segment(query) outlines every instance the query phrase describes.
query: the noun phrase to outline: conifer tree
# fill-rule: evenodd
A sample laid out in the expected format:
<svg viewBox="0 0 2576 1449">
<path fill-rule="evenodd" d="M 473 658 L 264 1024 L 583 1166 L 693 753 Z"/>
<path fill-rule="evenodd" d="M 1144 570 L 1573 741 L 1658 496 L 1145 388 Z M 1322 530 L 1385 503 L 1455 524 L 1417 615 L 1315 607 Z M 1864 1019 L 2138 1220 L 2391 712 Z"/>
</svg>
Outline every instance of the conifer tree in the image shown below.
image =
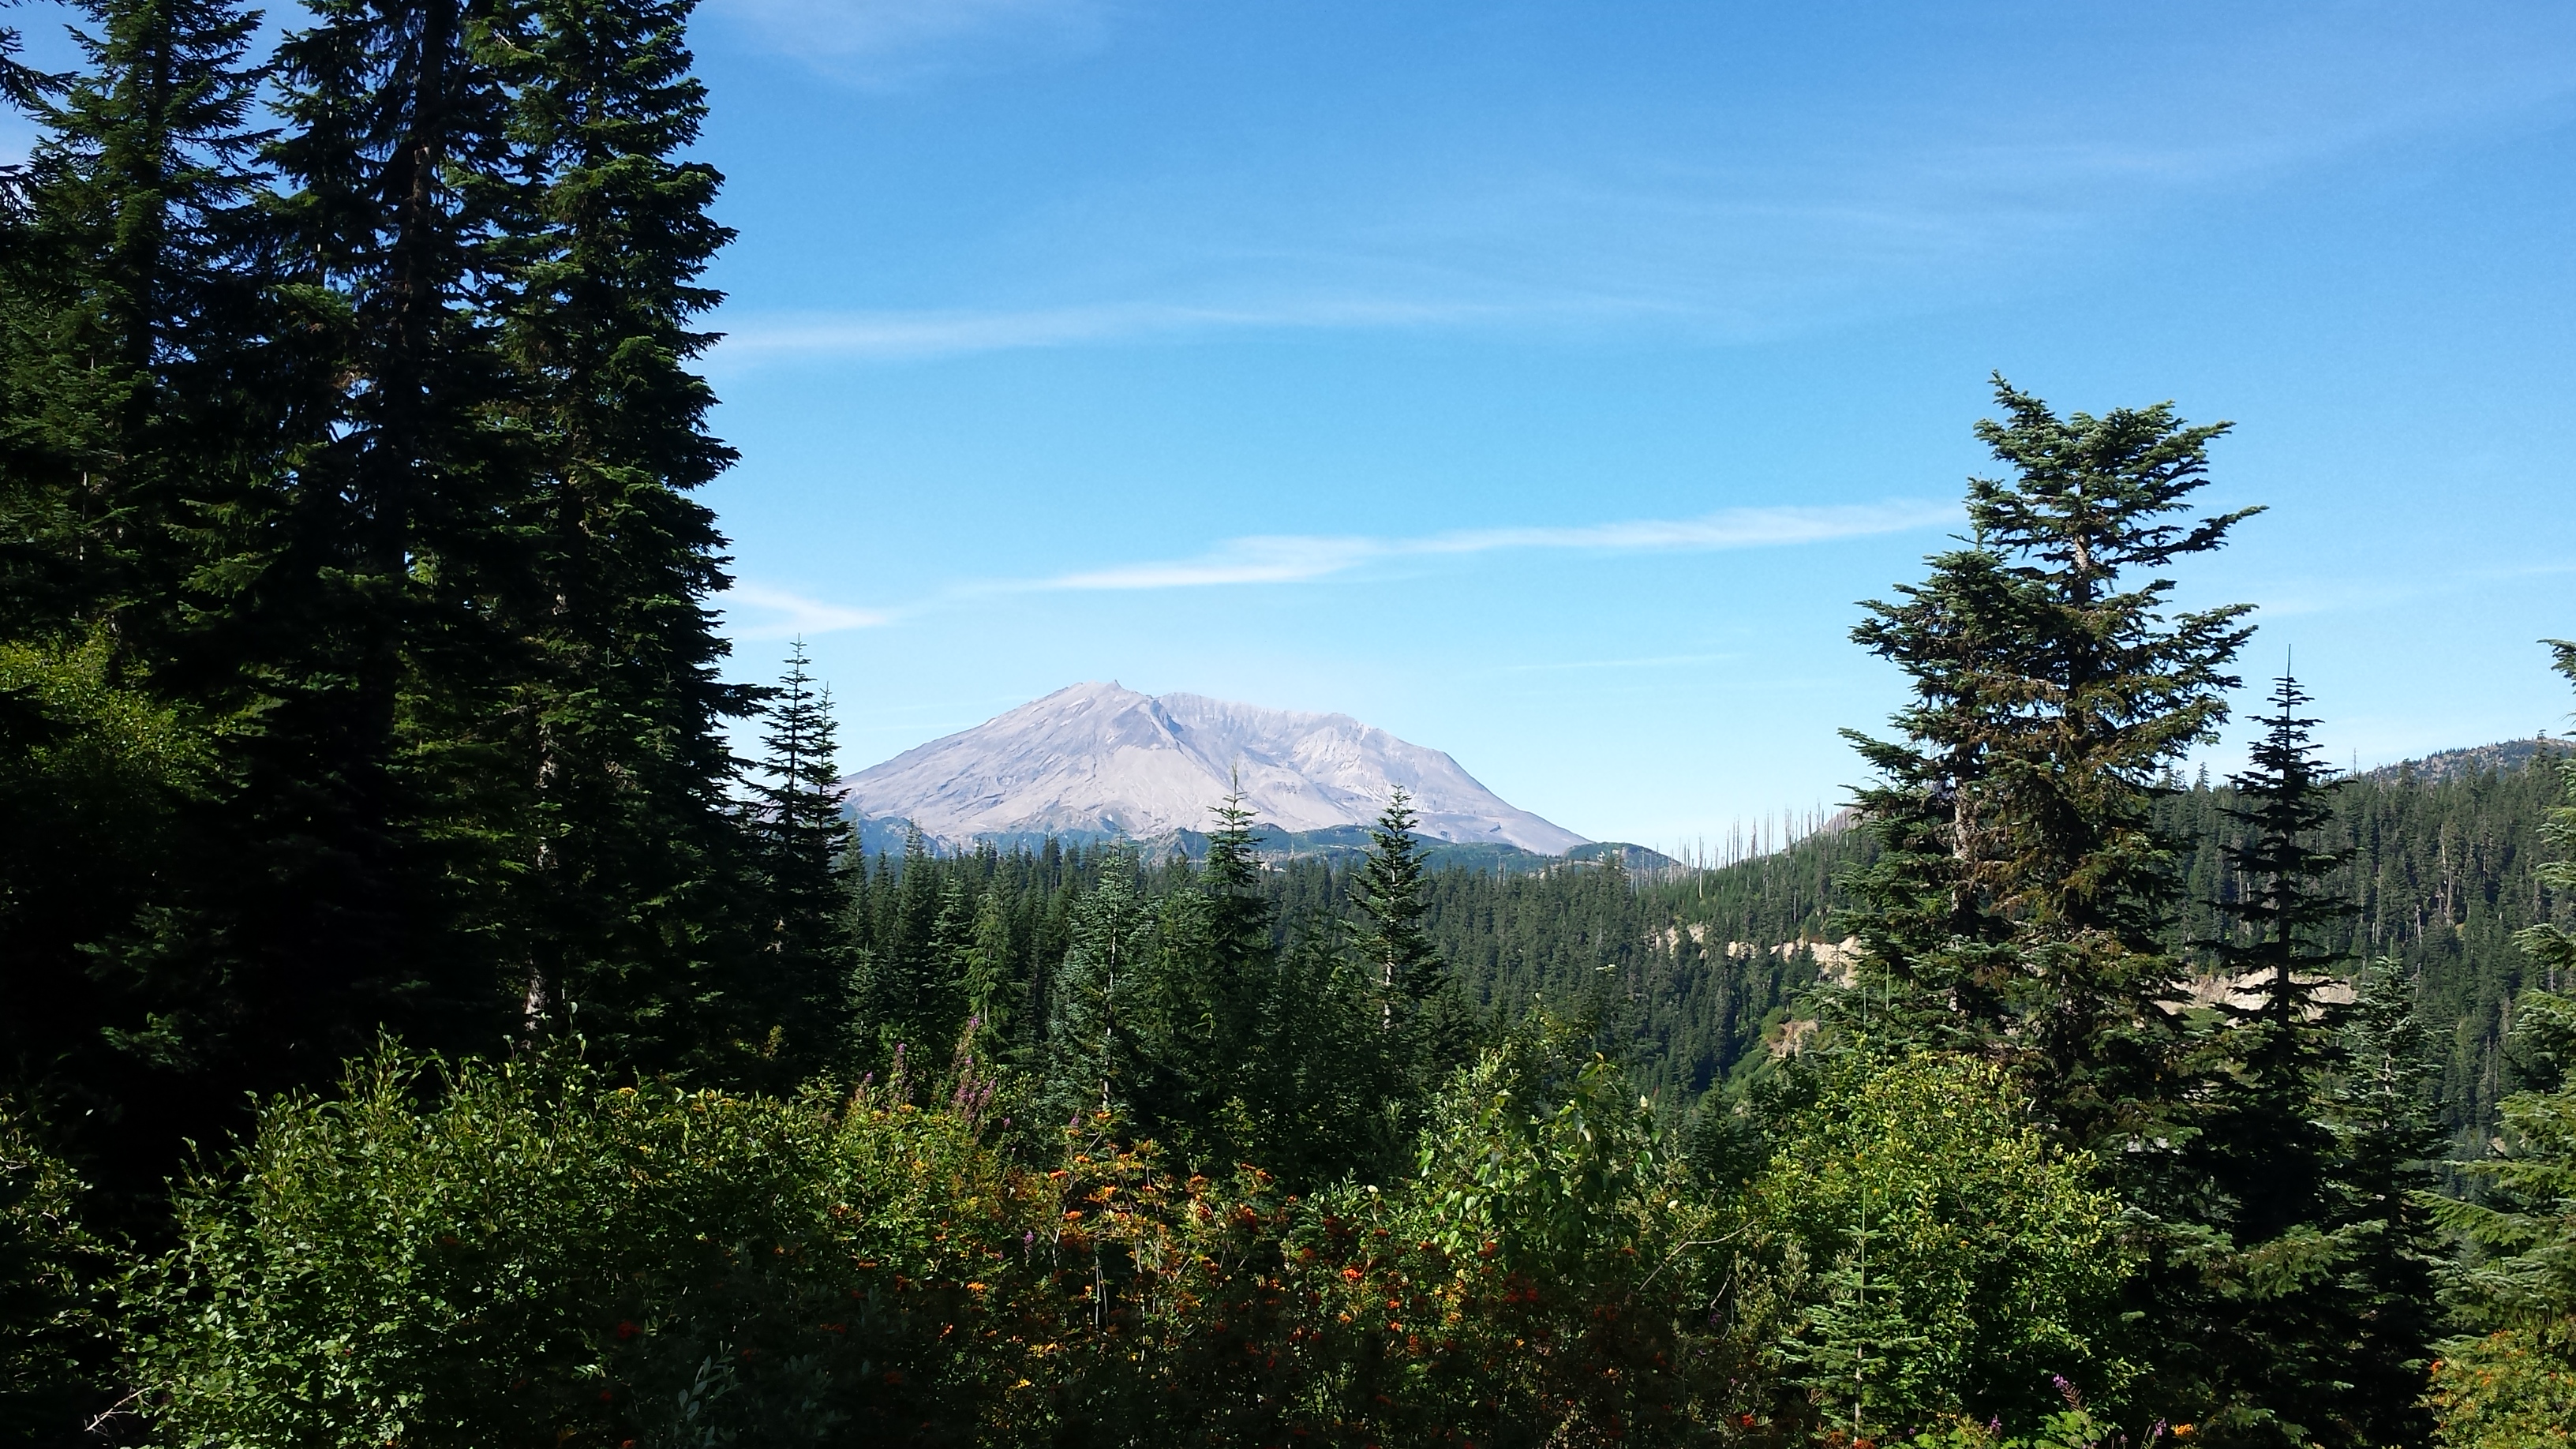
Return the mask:
<svg viewBox="0 0 2576 1449">
<path fill-rule="evenodd" d="M 279 633 L 258 617 L 291 448 L 312 432 L 295 405 L 318 362 L 282 340 L 277 249 L 265 215 L 250 113 L 259 78 L 248 52 L 257 17 L 221 0 L 98 0 L 82 6 L 79 71 L 38 84 L 0 59 L 1 81 L 45 128 L 26 169 L 7 183 L 10 236 L 0 247 L 0 639 L 27 666 L 109 709 L 37 710 L 37 739 L 0 724 L 0 747 L 31 763 L 49 754 L 158 755 L 164 789 L 121 792 L 130 808 L 100 849 L 54 834 L 45 870 L 8 869 L 15 909 L 5 931 L 27 972 L 12 991 L 32 1051 L 10 1056 L 79 1100 L 109 1202 L 152 1202 L 186 1138 L 213 1141 L 231 1126 L 243 1091 L 310 1081 L 372 1036 L 374 1010 L 400 995 L 407 973 L 352 951 L 321 972 L 277 921 L 353 903 L 292 868 L 321 844 L 355 858 L 329 816 L 260 767 L 269 738 L 293 726 L 276 701 L 293 677 L 267 671 Z M 112 726 L 113 735 L 78 745 L 75 714 Z M 55 833 L 10 831 L 32 845 Z"/>
<path fill-rule="evenodd" d="M 1371 849 L 1353 882 L 1354 897 L 1364 923 L 1356 941 L 1373 971 L 1385 1006 L 1384 1023 L 1391 1025 L 1394 1003 L 1402 998 L 1410 1007 L 1438 993 L 1443 982 L 1441 964 L 1423 925 L 1424 911 L 1422 854 L 1412 832 L 1419 821 L 1406 791 L 1397 786 L 1369 833 Z"/>
<path fill-rule="evenodd" d="M 1901 738 L 1886 742 L 1847 728 L 1841 732 L 1871 766 L 1877 780 L 1855 792 L 1858 819 L 1879 841 L 1876 859 L 1851 871 L 1849 886 L 1858 903 L 1848 919 L 1874 966 L 1865 989 L 1826 1003 L 1882 1037 L 1907 1036 L 1930 1045 L 1991 1053 L 2014 1026 L 2022 961 L 2014 943 L 2018 929 L 2001 884 L 2007 864 L 1997 843 L 2003 784 L 1991 749 L 1998 719 L 2012 716 L 2013 684 L 2029 667 L 2003 558 L 1990 548 L 1975 546 L 1932 556 L 1930 576 L 1922 584 L 1898 586 L 1898 602 L 1871 601 L 1872 617 L 1852 637 L 1905 672 L 1914 697 L 1893 718 Z"/>
<path fill-rule="evenodd" d="M 991 888 L 984 891 L 972 928 L 966 984 L 967 1006 L 980 1034 L 989 1042 L 1011 1043 L 1024 1033 L 1026 983 L 1014 939 L 1011 917 L 1001 889 Z"/>
<path fill-rule="evenodd" d="M 1856 738 L 1881 777 L 1860 803 L 1886 849 L 1881 868 L 1858 879 L 1873 990 L 1915 1017 L 1913 1029 L 2013 1062 L 2061 1138 L 2088 1147 L 2149 1141 L 2173 1093 L 2178 965 L 2158 944 L 2173 901 L 2147 808 L 2163 771 L 2225 718 L 2226 667 L 2249 634 L 2243 605 L 2169 615 L 2172 562 L 2217 548 L 2249 510 L 2176 521 L 2207 476 L 2206 448 L 2226 427 L 2182 425 L 2169 405 L 2065 417 L 1996 379 L 2004 421 L 1983 421 L 1977 431 L 2012 476 L 1970 481 L 1970 547 L 1933 558 L 1934 578 L 1871 610 L 1854 638 L 1910 674 L 1916 699 L 1897 719 L 1900 740 Z"/>
<path fill-rule="evenodd" d="M 530 924 L 529 999 L 582 1001 L 584 1034 L 626 1060 L 672 1062 L 702 1053 L 772 1002 L 810 1013 L 821 939 L 816 855 L 837 824 L 811 817 L 817 784 L 796 741 L 762 797 L 797 844 L 765 838 L 766 871 L 792 898 L 773 902 L 799 924 L 756 944 L 731 925 L 762 910 L 725 796 L 733 770 L 720 725 L 752 708 L 749 694 L 717 677 L 726 650 L 708 600 L 727 584 L 713 513 L 690 496 L 735 458 L 705 427 L 714 395 L 689 364 L 713 340 L 691 323 L 720 299 L 699 278 L 731 233 L 708 215 L 721 178 L 704 163 L 682 160 L 707 112 L 684 34 L 692 0 L 498 0 L 481 45 L 510 85 L 507 127 L 518 175 L 490 182 L 504 278 L 500 344 L 513 370 L 513 413 L 524 420 L 535 458 L 512 514 L 530 552 L 534 607 L 519 619 L 534 661 L 518 692 L 522 763 L 532 779 L 533 839 L 519 916 Z M 773 735 L 812 724 L 809 699 L 794 723 L 773 720 Z M 792 822 L 779 815 L 782 789 L 796 796 Z M 669 1009 L 684 1000 L 710 1003 L 695 1014 Z M 797 960 L 788 986 L 774 968 Z M 755 973 L 749 951 L 770 957 Z"/>
<path fill-rule="evenodd" d="M 1384 1093 L 1402 1114 L 1431 1093 L 1445 1075 L 1473 1059 L 1480 1028 L 1455 976 L 1440 955 L 1426 925 L 1429 908 L 1422 847 L 1414 831 L 1419 822 L 1408 793 L 1398 787 L 1370 832 L 1371 848 L 1351 880 L 1359 925 L 1355 945 L 1376 997 Z"/>
<path fill-rule="evenodd" d="M 2564 898 L 2576 898 L 2576 756 L 2559 764 L 2567 804 L 2552 810 L 2540 831 L 2543 841 L 2555 849 L 2557 858 L 2542 865 L 2536 873 L 2540 884 Z M 2576 978 L 2576 934 L 2553 922 L 2542 921 L 2518 934 L 2514 944 L 2543 967 L 2551 980 Z M 2553 669 L 2576 682 L 2576 641 L 2544 640 L 2553 651 Z"/>
<path fill-rule="evenodd" d="M 2431 1209 L 2443 1135 L 2431 1109 L 2435 1072 L 2409 981 L 2393 958 L 2361 973 L 2343 1029 L 2342 1064 L 2326 1106 L 2338 1139 L 2331 1224 L 2343 1250 L 2339 1287 L 2350 1332 L 2339 1351 L 2341 1376 L 2347 1383 L 2340 1416 L 2355 1443 L 2374 1445 L 2422 1443 L 2431 1429 L 2423 1394 L 2442 1320 L 2438 1290 L 2444 1255 Z"/>
<path fill-rule="evenodd" d="M 791 1062 L 816 1065 L 843 1034 L 835 998 L 850 965 L 841 915 L 845 899 L 843 874 L 852 836 L 837 793 L 836 729 L 828 689 L 819 688 L 807 671 L 810 661 L 801 637 L 792 644 L 786 672 L 767 706 L 752 825 L 765 885 L 767 929 L 759 943 L 765 978 L 755 990 L 745 983 L 735 1009 L 758 1008 L 766 1018 L 745 1023 L 757 1032 L 781 1031 L 789 1041 Z"/>
<path fill-rule="evenodd" d="M 110 623 L 138 670 L 166 663 L 196 569 L 189 530 L 246 463 L 243 404 L 260 411 L 239 376 L 262 268 L 251 205 L 260 181 L 251 161 L 260 139 L 247 128 L 256 82 L 246 51 L 257 19 L 229 0 L 86 0 L 78 8 L 89 24 L 72 32 L 85 64 L 30 97 L 43 132 L 23 179 L 27 251 L 5 271 L 9 449 L 0 469 L 20 507 L 69 529 L 42 544 L 49 587 L 6 597 L 12 628 L 76 629 Z"/>
<path fill-rule="evenodd" d="M 2230 1201 L 2229 1222 L 2241 1244 L 2269 1241 L 2295 1225 L 2319 1221 L 2336 1142 L 2321 1110 L 2325 1085 L 2339 1058 L 2342 1012 L 2324 998 L 2341 981 L 2341 954 L 2319 943 L 2353 907 L 2328 893 L 2323 882 L 2343 858 L 2316 843 L 2331 816 L 2335 781 L 2314 755 L 2309 733 L 2317 721 L 2297 716 L 2309 697 L 2286 673 L 2276 681 L 2262 735 L 2251 748 L 2250 769 L 2229 778 L 2238 802 L 2224 813 L 2247 833 L 2224 854 L 2240 888 L 2216 904 L 2231 929 L 2209 944 L 2220 971 L 2236 989 L 2219 1003 L 2225 1061 L 2202 1135 L 2202 1156 Z"/>
<path fill-rule="evenodd" d="M 244 829 L 265 847 L 231 928 L 261 951 L 263 968 L 304 1021 L 270 1019 L 265 1028 L 315 1058 L 355 1055 L 382 1027 L 424 1044 L 487 1050 L 520 1024 L 527 984 L 510 903 L 514 865 L 529 859 L 531 773 L 513 746 L 505 709 L 533 663 L 514 624 L 531 610 L 522 538 L 510 515 L 526 481 L 525 431 L 505 425 L 499 406 L 514 390 L 494 332 L 507 293 L 500 239 L 516 171 L 503 78 L 474 42 L 495 20 L 489 0 L 319 0 L 281 44 L 275 73 L 284 131 L 266 153 L 286 191 L 277 204 L 283 289 L 299 306 L 286 346 L 298 358 L 295 451 L 274 524 L 242 563 L 259 581 L 242 602 L 242 670 L 264 683 L 263 730 L 243 751 L 243 790 L 263 812 Z"/>
<path fill-rule="evenodd" d="M 916 826 L 909 831 L 898 874 L 888 880 L 883 860 L 871 893 L 885 903 L 886 915 L 874 936 L 860 1026 L 878 1064 L 886 1063 L 900 1045 L 917 1061 L 925 1051 L 944 1051 L 955 1039 L 964 1017 L 963 954 L 971 918 L 963 901 L 951 901 L 926 837 Z"/>
<path fill-rule="evenodd" d="M 1269 953 L 1272 908 L 1260 890 L 1259 835 L 1237 779 L 1222 802 L 1210 809 L 1215 818 L 1201 875 L 1201 889 L 1213 904 L 1215 951 L 1230 970 L 1239 970 Z"/>
<path fill-rule="evenodd" d="M 1040 1094 L 1042 1108 L 1061 1122 L 1099 1110 L 1133 1110 L 1140 1055 L 1129 1014 L 1154 952 L 1155 923 L 1151 906 L 1139 891 L 1134 853 L 1123 846 L 1112 849 L 1102 862 L 1098 884 L 1073 907 L 1070 945 L 1051 985 L 1045 1077 Z"/>
<path fill-rule="evenodd" d="M 2483 1189 L 2474 1197 L 2442 1200 L 2436 1216 L 2468 1249 L 2454 1286 L 2456 1324 L 2487 1336 L 2446 1343 L 2433 1397 L 2447 1420 L 2477 1426 L 2454 1442 L 2501 1445 L 2564 1438 L 2576 1392 L 2576 998 L 2527 988 L 2517 1000 L 2509 1051 L 2522 1088 L 2501 1103 L 2502 1128 L 2493 1154 L 2450 1165 Z M 2567 804 L 2552 811 L 2542 834 L 2558 855 L 2544 869 L 2543 882 L 2555 892 L 2576 893 L 2576 759 L 2559 764 Z M 2556 971 L 2576 970 L 2576 935 L 2550 921 L 2522 931 L 2516 942 L 2532 959 Z M 2555 669 L 2576 681 L 2576 642 L 2551 640 Z"/>
<path fill-rule="evenodd" d="M 2445 1417 L 2494 1426 L 2486 1433 L 2452 1440 L 2480 1445 L 2545 1444 L 2565 1435 L 2569 1405 L 2576 1402 L 2576 1073 L 2576 999 L 2528 989 L 2518 1001 L 2512 1045 L 2525 1087 L 2502 1102 L 2502 1127 L 2493 1154 L 2451 1163 L 2452 1169 L 2481 1186 L 2477 1196 L 2439 1200 L 2435 1215 L 2465 1248 L 2452 1285 L 2453 1325 L 2487 1335 L 2445 1343 L 2433 1394 Z"/>
<path fill-rule="evenodd" d="M 978 901 L 964 880 L 952 873 L 938 890 L 938 909 L 929 930 L 927 954 L 942 1010 L 934 1022 L 925 1027 L 926 1039 L 942 1046 L 961 1029 L 959 1016 L 969 1010 Z"/>
<path fill-rule="evenodd" d="M 2209 945 L 2229 994 L 2219 1002 L 2215 1070 L 2194 1151 L 2218 1197 L 2209 1214 L 2233 1247 L 2205 1257 L 2210 1330 L 2186 1337 L 2209 1362 L 2211 1407 L 2199 1417 L 2216 1443 L 2377 1443 L 2349 1433 L 2350 1351 L 2364 1332 L 2346 1279 L 2350 1246 L 2336 1235 L 2335 1181 L 2342 1145 L 2329 1119 L 2329 1077 L 2341 1063 L 2343 1012 L 2325 998 L 2342 956 L 2318 943 L 2351 908 L 2323 887 L 2341 858 L 2316 844 L 2331 815 L 2334 780 L 2313 754 L 2305 693 L 2287 673 L 2277 680 L 2247 770 L 2230 778 L 2238 802 L 2225 815 L 2245 833 L 2223 852 L 2238 889 L 2216 904 L 2229 929 Z"/>
<path fill-rule="evenodd" d="M 1169 999 L 1160 1015 L 1170 1022 L 1171 1048 L 1167 1065 L 1177 1093 L 1190 1099 L 1188 1106 L 1173 1101 L 1167 1110 L 1204 1124 L 1212 1110 L 1239 1091 L 1247 1054 L 1276 982 L 1275 910 L 1261 883 L 1254 819 L 1236 782 L 1218 807 L 1197 889 L 1204 911 L 1201 936 L 1186 959 L 1170 962 L 1156 993 Z"/>
</svg>

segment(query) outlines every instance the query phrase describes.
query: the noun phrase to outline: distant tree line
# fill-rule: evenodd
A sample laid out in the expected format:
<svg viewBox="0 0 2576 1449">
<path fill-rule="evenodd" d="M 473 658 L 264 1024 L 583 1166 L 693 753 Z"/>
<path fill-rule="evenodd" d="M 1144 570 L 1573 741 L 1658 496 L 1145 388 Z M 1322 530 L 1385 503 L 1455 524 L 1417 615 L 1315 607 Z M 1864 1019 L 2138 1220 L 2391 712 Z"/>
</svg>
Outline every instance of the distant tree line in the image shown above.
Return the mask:
<svg viewBox="0 0 2576 1449">
<path fill-rule="evenodd" d="M 1835 971 L 1857 897 L 1846 876 L 1879 855 L 1872 832 L 1835 826 L 1806 836 L 1776 853 L 1682 878 L 1591 869 L 1499 878 L 1462 871 L 1434 881 L 1434 930 L 1472 999 L 1492 1003 L 1552 1002 L 1591 1014 L 1642 1085 L 1664 1100 L 1683 1103 L 1766 1060 L 1820 975 Z M 2520 994 L 2566 990 L 2571 973 L 2531 956 L 2518 942 L 2533 925 L 2570 925 L 2576 906 L 2543 878 L 2555 856 L 2543 831 L 2561 796 L 2565 752 L 2543 749 L 2527 756 L 2426 776 L 2397 767 L 2336 780 L 2316 840 L 2330 858 L 2317 889 L 2356 909 L 2314 925 L 2315 939 L 2353 961 L 2393 961 L 2434 1057 L 2426 1089 L 2455 1151 L 2475 1156 L 2494 1132 L 2500 1100 L 2525 1085 L 2508 1044 Z M 2213 946 L 2232 930 L 2225 911 L 2250 884 L 2231 860 L 2251 839 L 2231 783 L 2172 775 L 2158 782 L 2149 811 L 2177 874 L 2176 907 L 2161 939 L 2200 976 L 2217 970 Z"/>
</svg>

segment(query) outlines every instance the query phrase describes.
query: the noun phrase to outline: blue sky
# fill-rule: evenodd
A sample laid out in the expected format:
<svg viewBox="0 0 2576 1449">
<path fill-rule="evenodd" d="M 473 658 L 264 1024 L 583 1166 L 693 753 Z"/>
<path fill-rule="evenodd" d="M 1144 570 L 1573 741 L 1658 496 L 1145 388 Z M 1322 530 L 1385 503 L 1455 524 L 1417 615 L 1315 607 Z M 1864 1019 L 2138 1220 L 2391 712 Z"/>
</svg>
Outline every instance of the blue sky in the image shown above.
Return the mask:
<svg viewBox="0 0 2576 1449">
<path fill-rule="evenodd" d="M 2183 572 L 2186 599 L 2260 604 L 2252 677 L 2294 646 L 2336 760 L 2366 763 L 2566 725 L 2572 699 L 2533 640 L 2576 634 L 2576 149 L 2576 6 L 2552 4 L 1616 4 L 1162 3 L 1158 0 L 707 0 L 696 41 L 716 110 L 703 150 L 727 174 L 719 426 L 744 459 L 710 494 L 735 542 L 737 669 L 757 678 L 800 628 L 838 694 L 853 769 L 1082 678 L 1348 713 L 1454 755 L 1504 797 L 1588 835 L 1674 845 L 1774 810 L 1835 803 L 1858 769 L 1835 729 L 1877 724 L 1899 697 L 1893 672 L 1846 642 L 1860 601 L 1913 576 L 1952 526 L 1994 369 L 2070 410 L 2174 400 L 2187 417 L 2238 423 L 2217 451 L 2212 505 L 2270 504 L 2230 549 Z"/>
</svg>

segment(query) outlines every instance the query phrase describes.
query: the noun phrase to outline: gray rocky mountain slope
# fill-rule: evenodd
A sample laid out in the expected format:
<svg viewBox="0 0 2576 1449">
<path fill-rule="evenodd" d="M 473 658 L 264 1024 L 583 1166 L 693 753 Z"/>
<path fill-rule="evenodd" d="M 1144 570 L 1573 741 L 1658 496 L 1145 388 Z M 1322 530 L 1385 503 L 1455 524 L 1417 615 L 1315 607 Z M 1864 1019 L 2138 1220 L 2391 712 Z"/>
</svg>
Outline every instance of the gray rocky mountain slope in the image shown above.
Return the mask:
<svg viewBox="0 0 2576 1449">
<path fill-rule="evenodd" d="M 1409 743 L 1344 715 L 1277 710 L 1178 693 L 1151 697 L 1112 683 L 1083 683 L 1058 691 L 965 731 L 925 744 L 841 781 L 849 805 L 864 818 L 907 820 L 952 849 L 982 838 L 1124 835 L 1144 840 L 1209 826 L 1209 811 L 1236 778 L 1257 821 L 1298 833 L 1366 823 L 1375 819 L 1394 787 L 1404 787 L 1422 818 L 1418 833 L 1451 842 L 1501 844 L 1553 856 L 1587 843 L 1585 838 L 1501 800 L 1442 752 Z"/>
</svg>

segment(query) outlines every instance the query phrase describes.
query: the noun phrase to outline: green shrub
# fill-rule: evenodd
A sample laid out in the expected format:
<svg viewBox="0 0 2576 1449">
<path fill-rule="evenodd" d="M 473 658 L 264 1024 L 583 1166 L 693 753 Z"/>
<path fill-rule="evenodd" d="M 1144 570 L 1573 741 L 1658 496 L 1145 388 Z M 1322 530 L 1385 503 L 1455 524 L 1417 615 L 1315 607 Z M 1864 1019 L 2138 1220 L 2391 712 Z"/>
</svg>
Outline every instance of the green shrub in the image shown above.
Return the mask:
<svg viewBox="0 0 2576 1449">
<path fill-rule="evenodd" d="M 1730 1206 L 1705 1200 L 1620 1071 L 1597 1057 L 1551 1083 L 1502 1051 L 1464 1073 L 1440 1101 L 1421 1143 L 1416 1176 L 1388 1190 L 1340 1188 L 1300 1216 L 1288 1240 L 1282 1287 L 1312 1305 L 1290 1337 L 1304 1369 L 1298 1430 L 1322 1435 L 1335 1423 L 1366 1427 L 1352 1442 L 1501 1445 L 1725 1442 L 1769 1437 L 1780 1407 L 1759 1367 L 1760 1347 L 1731 1312 Z"/>
<path fill-rule="evenodd" d="M 2034 1428 L 2067 1408 L 2067 1383 L 2086 1383 L 2097 1395 L 2120 1388 L 2128 1371 L 2105 1355 L 2101 1337 L 2114 1315 L 2110 1299 L 2130 1268 L 2116 1199 L 2092 1188 L 2089 1156 L 2052 1150 L 2026 1120 L 2018 1093 L 2002 1069 L 1970 1058 L 1920 1051 L 1888 1056 L 1855 1050 L 1806 1059 L 1770 1133 L 1774 1154 L 1753 1185 L 1749 1210 L 1798 1319 L 1787 1345 L 1792 1375 L 1836 1421 L 1864 1436 L 1918 1430 L 1954 1416 Z"/>
<path fill-rule="evenodd" d="M 2042 1429 L 2052 1370 L 2109 1378 L 2085 1327 L 2122 1270 L 2110 1206 L 2020 1124 L 2001 1078 L 1978 1064 L 1922 1055 L 1820 1067 L 1799 1107 L 1767 1125 L 1772 1155 L 1750 1188 L 1703 1189 L 1614 1065 L 1526 1041 L 1489 1054 L 1438 1099 L 1409 1178 L 1297 1197 L 1264 1172 L 1176 1179 L 1106 1112 L 1074 1123 L 1048 1161 L 1017 1165 L 980 1139 L 988 1085 L 966 1076 L 921 1105 L 907 1082 L 785 1101 L 605 1083 L 579 1065 L 441 1066 L 389 1052 L 351 1077 L 340 1100 L 277 1100 L 229 1175 L 193 1181 L 179 1196 L 180 1245 L 152 1274 L 136 1355 L 166 1438 L 188 1445 L 710 1446 L 875 1443 L 1480 1446 L 1787 1442 L 1817 1426 L 1865 1333 L 1866 1427 L 1935 1425 L 1945 1414 L 2000 1412 Z M 1871 1203 L 1865 1289 L 1854 1208 Z"/>
<path fill-rule="evenodd" d="M 38 1143 L 31 1124 L 14 1102 L 0 1097 L 0 1444 L 33 1446 L 77 1442 L 84 1422 L 109 1407 L 112 1355 L 108 1331 L 106 1286 L 117 1260 L 82 1224 L 78 1210 L 85 1187 L 68 1166 Z"/>
<path fill-rule="evenodd" d="M 953 1332 L 968 1275 L 955 1269 L 1001 1250 L 970 1230 L 1008 1220 L 985 1206 L 1007 1190 L 962 1119 L 883 1102 L 772 1101 L 646 1085 L 609 1089 L 583 1068 L 465 1066 L 447 1070 L 389 1052 L 351 1078 L 340 1101 L 288 1098 L 268 1105 L 235 1177 L 192 1182 L 178 1198 L 181 1245 L 162 1265 L 146 1319 L 164 1326 L 138 1347 L 166 1434 L 177 1443 L 243 1445 L 796 1445 L 893 1428 L 932 1440 L 971 1437 L 998 1369 Z"/>
<path fill-rule="evenodd" d="M 2576 1335 L 2563 1325 L 2555 1330 L 2511 1329 L 2452 1344 L 2436 1366 L 2429 1398 L 2439 1420 L 2435 1441 L 2447 1449 L 2544 1449 L 2576 1443 Z"/>
<path fill-rule="evenodd" d="M 981 1086 L 969 1080 L 927 1108 L 902 1084 L 784 1102 L 642 1085 L 612 1089 L 578 1066 L 442 1067 L 389 1052 L 351 1078 L 341 1099 L 272 1102 L 231 1175 L 192 1182 L 180 1196 L 181 1243 L 154 1276 L 138 1355 L 166 1438 L 187 1445 L 779 1445 L 857 1443 L 1509 1444 L 1703 1441 L 1769 1433 L 1766 1407 L 1739 1348 L 1710 1316 L 1719 1232 L 1613 1067 L 1598 1061 L 1542 1081 L 1504 1054 L 1462 1077 L 1422 1145 L 1420 1176 L 1386 1191 L 1347 1187 L 1301 1201 L 1256 1169 L 1228 1181 L 1170 1178 L 1151 1145 L 1122 1146 L 1107 1115 L 1074 1125 L 1055 1166 L 1015 1166 L 978 1140 Z"/>
</svg>

